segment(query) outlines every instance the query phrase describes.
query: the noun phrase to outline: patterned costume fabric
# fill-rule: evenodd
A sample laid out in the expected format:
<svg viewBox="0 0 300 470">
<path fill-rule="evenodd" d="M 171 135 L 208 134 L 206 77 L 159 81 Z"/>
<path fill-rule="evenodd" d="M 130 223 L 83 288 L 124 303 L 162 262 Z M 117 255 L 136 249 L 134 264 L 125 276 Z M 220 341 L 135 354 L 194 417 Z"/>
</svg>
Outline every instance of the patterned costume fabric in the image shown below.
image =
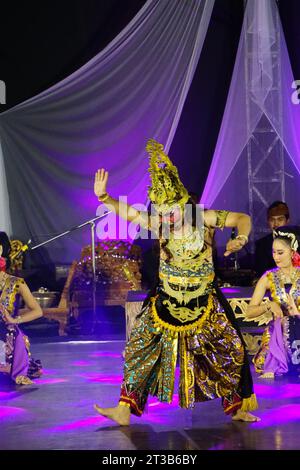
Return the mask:
<svg viewBox="0 0 300 470">
<path fill-rule="evenodd" d="M 250 371 L 250 385 L 245 392 L 243 385 L 245 367 L 247 369 L 245 348 L 241 336 L 233 325 L 223 307 L 214 284 L 214 271 L 212 257 L 212 245 L 213 229 L 206 227 L 202 238 L 198 228 L 194 228 L 180 240 L 171 237 L 166 246 L 170 257 L 166 256 L 165 250 L 161 248 L 160 257 L 159 282 L 153 295 L 147 299 L 136 321 L 125 351 L 124 379 L 121 390 L 120 404 L 130 407 L 132 413 L 138 416 L 142 414 L 149 395 L 156 396 L 161 402 L 171 402 L 173 397 L 175 370 L 178 359 L 180 369 L 179 386 L 179 405 L 184 408 L 192 408 L 195 403 L 221 397 L 225 413 L 230 414 L 240 408 L 246 412 L 257 408 L 256 398 L 253 391 Z M 224 211 L 216 211 L 216 228 L 223 228 L 228 212 Z"/>
<path fill-rule="evenodd" d="M 8 374 L 17 384 L 27 383 L 29 378 L 39 377 L 42 373 L 42 369 L 40 361 L 32 359 L 30 353 L 30 344 L 27 336 L 23 334 L 21 330 L 17 324 L 6 324 L 1 314 L 1 310 L 4 309 L 13 317 L 17 316 L 19 300 L 19 295 L 18 293 L 20 284 L 24 283 L 23 279 L 8 275 L 5 275 L 2 285 L 0 287 L 0 339 L 4 343 L 5 351 L 5 363 L 0 365 L 0 372 Z"/>
<path fill-rule="evenodd" d="M 296 268 L 291 284 L 287 284 L 282 280 L 279 269 L 276 268 L 267 272 L 267 276 L 270 286 L 270 299 L 278 304 L 281 308 L 284 315 L 282 319 L 277 319 L 270 322 L 263 334 L 261 346 L 253 360 L 256 372 L 260 373 L 271 372 L 280 375 L 284 373 L 293 371 L 298 372 L 300 369 L 300 310 L 298 315 L 288 316 L 287 292 L 292 296 L 298 309 L 300 308 L 300 268 Z"/>
</svg>

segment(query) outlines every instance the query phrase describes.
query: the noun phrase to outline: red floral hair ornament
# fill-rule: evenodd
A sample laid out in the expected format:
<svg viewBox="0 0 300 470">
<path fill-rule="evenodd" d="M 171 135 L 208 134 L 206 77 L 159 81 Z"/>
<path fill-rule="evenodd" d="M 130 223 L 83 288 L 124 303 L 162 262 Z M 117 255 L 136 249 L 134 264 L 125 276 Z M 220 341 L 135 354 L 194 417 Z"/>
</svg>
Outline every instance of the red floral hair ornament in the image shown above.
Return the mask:
<svg viewBox="0 0 300 470">
<path fill-rule="evenodd" d="M 300 255 L 299 253 L 295 251 L 292 256 L 292 262 L 293 266 L 298 267 L 300 267 Z"/>
<path fill-rule="evenodd" d="M 6 261 L 4 257 L 0 257 L 0 272 L 3 271 L 7 270 L 6 269 Z"/>
</svg>

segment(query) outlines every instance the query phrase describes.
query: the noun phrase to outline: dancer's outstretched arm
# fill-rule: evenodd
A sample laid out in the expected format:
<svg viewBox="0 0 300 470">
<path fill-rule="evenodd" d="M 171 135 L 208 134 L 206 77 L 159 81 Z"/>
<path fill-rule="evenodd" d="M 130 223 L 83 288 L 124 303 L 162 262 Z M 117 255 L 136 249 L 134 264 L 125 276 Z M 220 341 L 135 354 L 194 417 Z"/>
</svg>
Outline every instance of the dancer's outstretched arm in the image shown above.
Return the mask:
<svg viewBox="0 0 300 470">
<path fill-rule="evenodd" d="M 248 241 L 248 237 L 250 233 L 251 229 L 251 219 L 249 215 L 243 213 L 235 212 L 228 212 L 223 226 L 221 228 L 226 227 L 237 228 L 238 233 L 234 240 L 229 240 L 226 245 L 226 250 L 223 256 L 228 256 L 232 253 L 241 250 Z M 207 210 L 205 213 L 205 221 L 207 225 L 213 228 L 220 228 L 218 224 L 218 214 L 225 211 Z"/>
<path fill-rule="evenodd" d="M 147 211 L 141 211 L 137 210 L 133 207 L 123 202 L 113 198 L 108 194 L 107 190 L 107 186 L 109 174 L 106 170 L 102 168 L 97 171 L 95 175 L 94 192 L 98 199 L 110 209 L 111 209 L 117 214 L 124 219 L 142 226 L 148 229 L 153 229 L 149 226 L 151 225 L 150 218 Z"/>
</svg>

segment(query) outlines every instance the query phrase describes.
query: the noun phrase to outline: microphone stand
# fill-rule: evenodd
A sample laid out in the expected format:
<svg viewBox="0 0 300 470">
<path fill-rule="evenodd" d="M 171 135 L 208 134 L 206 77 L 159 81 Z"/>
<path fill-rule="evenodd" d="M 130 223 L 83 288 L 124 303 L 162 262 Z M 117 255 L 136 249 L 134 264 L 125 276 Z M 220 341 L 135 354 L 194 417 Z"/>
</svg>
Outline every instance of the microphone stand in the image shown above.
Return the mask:
<svg viewBox="0 0 300 470">
<path fill-rule="evenodd" d="M 232 258 L 234 262 L 234 266 L 233 270 L 237 272 L 239 268 L 238 253 L 239 252 L 235 252 Z M 231 233 L 231 239 L 234 240 L 236 235 L 235 230 L 235 228 L 232 228 Z"/>
<path fill-rule="evenodd" d="M 92 294 L 93 316 L 93 324 L 91 333 L 93 333 L 96 320 L 96 273 L 95 250 L 95 222 L 103 218 L 113 211 L 108 211 L 103 214 L 87 221 L 79 225 L 73 227 L 68 230 L 53 237 L 43 242 L 31 247 L 29 247 L 31 240 L 25 245 L 21 249 L 13 258 L 17 258 L 22 252 L 29 250 L 31 251 L 39 248 L 72 232 L 82 228 L 90 224 L 91 235 L 92 259 Z"/>
</svg>

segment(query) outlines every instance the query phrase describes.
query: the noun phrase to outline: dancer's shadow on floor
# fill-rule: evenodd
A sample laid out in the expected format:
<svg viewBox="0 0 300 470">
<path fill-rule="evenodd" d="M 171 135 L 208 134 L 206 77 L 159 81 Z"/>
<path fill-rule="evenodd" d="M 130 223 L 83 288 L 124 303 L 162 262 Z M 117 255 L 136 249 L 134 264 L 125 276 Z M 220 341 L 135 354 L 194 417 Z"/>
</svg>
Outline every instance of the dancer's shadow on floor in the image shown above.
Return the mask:
<svg viewBox="0 0 300 470">
<path fill-rule="evenodd" d="M 177 449 L 186 450 L 197 450 L 199 447 L 195 447 L 187 435 L 183 432 L 175 430 L 160 431 L 147 424 L 135 424 L 135 423 L 128 426 L 118 426 L 114 425 L 98 428 L 95 432 L 113 431 L 114 433 L 121 434 L 127 438 L 135 449 L 140 450 L 179 450 Z"/>
<path fill-rule="evenodd" d="M 185 432 L 189 438 L 199 450 L 253 450 L 258 449 L 263 437 L 263 432 L 261 429 L 255 428 L 256 423 L 251 423 L 235 421 L 231 421 L 219 427 L 203 428 L 196 428 L 185 430 Z"/>
<path fill-rule="evenodd" d="M 258 429 L 253 429 L 252 423 L 236 422 L 229 422 L 219 427 L 198 427 L 182 428 L 179 430 L 160 430 L 148 424 L 141 424 L 135 423 L 128 426 L 117 426 L 113 424 L 109 426 L 98 428 L 95 432 L 113 431 L 116 435 L 117 440 L 117 434 L 125 436 L 137 450 L 212 450 L 245 450 L 256 449 L 262 441 L 262 430 Z"/>
</svg>

